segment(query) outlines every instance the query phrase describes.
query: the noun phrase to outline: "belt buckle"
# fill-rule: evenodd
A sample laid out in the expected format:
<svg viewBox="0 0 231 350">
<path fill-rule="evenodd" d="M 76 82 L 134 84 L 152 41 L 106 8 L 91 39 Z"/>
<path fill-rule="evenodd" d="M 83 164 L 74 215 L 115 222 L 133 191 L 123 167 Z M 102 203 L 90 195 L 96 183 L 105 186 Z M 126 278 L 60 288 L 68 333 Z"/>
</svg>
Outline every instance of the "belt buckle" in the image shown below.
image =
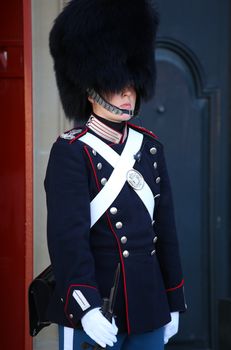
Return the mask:
<svg viewBox="0 0 231 350">
<path fill-rule="evenodd" d="M 136 170 L 134 169 L 132 169 L 127 172 L 127 174 L 126 179 L 130 186 L 136 190 L 141 190 L 143 188 L 144 184 L 144 179 L 142 175 Z"/>
</svg>

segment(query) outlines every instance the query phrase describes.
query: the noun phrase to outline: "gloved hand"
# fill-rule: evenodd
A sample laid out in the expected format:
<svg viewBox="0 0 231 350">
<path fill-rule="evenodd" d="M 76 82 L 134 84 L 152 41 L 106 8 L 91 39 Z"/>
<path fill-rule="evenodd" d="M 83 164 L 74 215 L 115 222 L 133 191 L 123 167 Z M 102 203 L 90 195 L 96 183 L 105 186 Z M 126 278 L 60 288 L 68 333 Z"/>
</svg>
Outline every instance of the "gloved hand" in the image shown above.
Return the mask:
<svg viewBox="0 0 231 350">
<path fill-rule="evenodd" d="M 89 337 L 102 347 L 106 347 L 107 345 L 112 347 L 117 340 L 116 335 L 118 333 L 118 329 L 115 323 L 114 317 L 111 324 L 102 314 L 99 307 L 91 310 L 84 315 L 81 320 L 82 325 L 84 330 Z"/>
<path fill-rule="evenodd" d="M 168 343 L 169 339 L 176 334 L 177 334 L 179 326 L 179 312 L 172 312 L 171 315 L 171 321 L 167 324 L 164 327 L 164 344 Z"/>
</svg>

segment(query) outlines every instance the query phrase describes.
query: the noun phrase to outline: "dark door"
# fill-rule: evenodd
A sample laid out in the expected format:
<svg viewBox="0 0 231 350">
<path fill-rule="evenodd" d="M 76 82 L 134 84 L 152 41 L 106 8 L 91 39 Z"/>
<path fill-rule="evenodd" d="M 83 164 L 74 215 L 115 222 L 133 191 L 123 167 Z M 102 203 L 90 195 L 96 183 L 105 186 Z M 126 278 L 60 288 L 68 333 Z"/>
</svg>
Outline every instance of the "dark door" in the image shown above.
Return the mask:
<svg viewBox="0 0 231 350">
<path fill-rule="evenodd" d="M 198 0 L 194 1 L 176 0 L 160 0 L 159 5 L 161 22 L 158 39 L 156 56 L 158 77 L 155 98 L 142 108 L 142 122 L 145 127 L 154 131 L 165 146 L 166 157 L 173 189 L 177 225 L 185 279 L 185 288 L 188 310 L 180 319 L 180 332 L 168 345 L 168 349 L 212 349 L 217 350 L 217 319 L 218 299 L 231 295 L 228 287 L 230 248 L 228 242 L 229 224 L 228 219 L 229 185 L 228 187 L 229 171 L 228 163 L 229 109 L 228 88 L 230 80 L 229 71 L 230 5 L 228 0 Z"/>
</svg>

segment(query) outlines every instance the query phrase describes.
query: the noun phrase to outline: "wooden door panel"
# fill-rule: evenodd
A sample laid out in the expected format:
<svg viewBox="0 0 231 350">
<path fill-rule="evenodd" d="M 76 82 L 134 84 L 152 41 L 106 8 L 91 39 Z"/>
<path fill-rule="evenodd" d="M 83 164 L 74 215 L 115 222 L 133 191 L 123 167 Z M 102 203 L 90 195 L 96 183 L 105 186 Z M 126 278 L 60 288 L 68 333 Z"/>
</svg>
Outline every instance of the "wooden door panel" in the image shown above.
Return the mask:
<svg viewBox="0 0 231 350">
<path fill-rule="evenodd" d="M 212 92 L 208 94 L 200 83 L 199 69 L 194 61 L 192 56 L 190 61 L 179 47 L 175 47 L 167 41 L 160 44 L 156 54 L 158 75 L 155 99 L 144 105 L 141 112 L 144 126 L 153 131 L 164 145 L 173 192 L 177 225 L 186 284 L 185 289 L 187 301 L 189 307 L 187 312 L 183 315 L 179 334 L 171 342 L 176 345 L 184 344 L 184 349 L 194 348 L 207 349 L 209 344 L 210 332 L 210 323 L 209 314 L 211 307 L 211 301 L 207 294 L 211 287 L 209 273 L 210 262 L 209 215 L 209 188 L 210 184 L 209 175 L 209 151 L 210 129 L 209 113 L 211 112 L 211 100 Z"/>
<path fill-rule="evenodd" d="M 158 33 L 157 54 L 158 79 L 155 98 L 143 108 L 143 125 L 153 130 L 164 144 L 173 190 L 176 213 L 176 218 L 186 285 L 185 287 L 188 306 L 188 311 L 182 316 L 179 335 L 170 341 L 168 348 L 172 350 L 189 349 L 218 349 L 218 309 L 219 299 L 230 298 L 231 294 L 230 283 L 230 258 L 231 254 L 230 237 L 230 91 L 230 44 L 231 36 L 230 25 L 231 5 L 230 1 L 209 0 L 188 2 L 180 0 L 156 0 L 160 11 L 160 28 Z"/>
</svg>

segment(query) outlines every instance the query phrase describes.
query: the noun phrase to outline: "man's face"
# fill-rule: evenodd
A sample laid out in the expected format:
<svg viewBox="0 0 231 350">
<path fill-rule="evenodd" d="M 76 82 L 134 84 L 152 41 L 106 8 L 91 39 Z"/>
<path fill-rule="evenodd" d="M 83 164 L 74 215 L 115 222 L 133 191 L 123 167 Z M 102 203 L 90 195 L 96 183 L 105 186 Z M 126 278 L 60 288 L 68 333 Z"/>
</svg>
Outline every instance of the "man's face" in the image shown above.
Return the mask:
<svg viewBox="0 0 231 350">
<path fill-rule="evenodd" d="M 136 92 L 134 88 L 135 87 L 129 86 L 125 88 L 121 91 L 122 92 L 110 94 L 106 96 L 102 96 L 106 99 L 106 101 L 113 105 L 120 108 L 121 109 L 133 110 L 135 109 L 136 99 Z M 97 115 L 111 121 L 118 122 L 126 121 L 130 119 L 131 117 L 127 114 L 117 115 L 108 111 L 89 97 L 89 100 L 92 104 L 93 112 Z"/>
</svg>

